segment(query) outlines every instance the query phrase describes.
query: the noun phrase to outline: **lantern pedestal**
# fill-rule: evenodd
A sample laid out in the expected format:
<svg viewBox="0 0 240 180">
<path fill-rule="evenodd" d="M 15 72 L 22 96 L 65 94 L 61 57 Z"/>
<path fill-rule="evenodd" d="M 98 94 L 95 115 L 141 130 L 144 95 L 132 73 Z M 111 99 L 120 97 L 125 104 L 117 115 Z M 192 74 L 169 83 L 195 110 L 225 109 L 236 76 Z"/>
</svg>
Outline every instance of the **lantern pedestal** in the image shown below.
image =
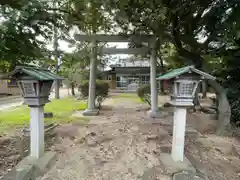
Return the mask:
<svg viewBox="0 0 240 180">
<path fill-rule="evenodd" d="M 185 157 L 184 157 L 183 161 L 177 161 L 177 162 L 173 159 L 171 155 L 167 153 L 161 153 L 160 156 L 160 160 L 163 165 L 165 168 L 168 174 L 172 174 L 170 175 L 177 173 L 177 172 L 186 171 L 193 173 L 196 173 L 196 170 L 189 160 Z"/>
<path fill-rule="evenodd" d="M 174 112 L 174 122 L 173 131 L 172 148 L 172 152 L 171 154 L 174 161 L 183 161 L 184 159 L 184 145 L 185 137 L 186 119 L 187 109 L 183 107 L 175 107 Z"/>
<path fill-rule="evenodd" d="M 38 159 L 39 158 L 44 154 L 44 107 L 42 106 L 30 106 L 30 156 Z"/>
</svg>

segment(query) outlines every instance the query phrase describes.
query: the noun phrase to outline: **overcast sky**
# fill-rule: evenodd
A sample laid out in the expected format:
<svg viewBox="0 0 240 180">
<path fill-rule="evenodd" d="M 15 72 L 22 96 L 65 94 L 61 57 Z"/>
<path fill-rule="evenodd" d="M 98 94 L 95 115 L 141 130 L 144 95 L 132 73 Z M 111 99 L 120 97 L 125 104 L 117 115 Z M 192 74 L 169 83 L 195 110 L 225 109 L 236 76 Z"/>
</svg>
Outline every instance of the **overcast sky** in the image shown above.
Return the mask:
<svg viewBox="0 0 240 180">
<path fill-rule="evenodd" d="M 59 44 L 59 48 L 62 52 L 63 51 L 67 53 L 70 53 L 74 51 L 75 49 L 75 47 L 72 47 L 71 44 L 66 41 L 62 40 L 58 40 Z M 115 64 L 120 59 L 128 58 L 128 57 L 132 55 L 122 54 L 118 54 L 116 55 L 110 55 L 110 60 L 111 58 L 112 62 L 109 62 L 109 66 L 111 64 Z M 108 47 L 124 48 L 128 48 L 128 43 L 119 42 L 117 43 L 107 43 Z M 52 43 L 48 45 L 47 44 L 47 48 L 50 50 L 53 50 L 53 45 Z"/>
</svg>

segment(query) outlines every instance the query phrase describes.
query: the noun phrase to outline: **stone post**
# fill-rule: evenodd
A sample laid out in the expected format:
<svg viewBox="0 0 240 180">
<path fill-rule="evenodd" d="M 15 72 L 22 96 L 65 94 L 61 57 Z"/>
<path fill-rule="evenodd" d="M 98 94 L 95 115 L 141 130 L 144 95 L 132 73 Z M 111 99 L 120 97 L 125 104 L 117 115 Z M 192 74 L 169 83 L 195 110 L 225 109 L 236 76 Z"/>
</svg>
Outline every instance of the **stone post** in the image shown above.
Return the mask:
<svg viewBox="0 0 240 180">
<path fill-rule="evenodd" d="M 92 41 L 91 55 L 90 70 L 89 88 L 88 105 L 88 109 L 86 109 L 83 113 L 83 115 L 88 116 L 93 116 L 98 114 L 98 110 L 95 107 L 95 103 L 96 85 L 96 80 L 97 62 L 97 45 L 96 41 Z"/>
<path fill-rule="evenodd" d="M 182 107 L 175 107 L 174 114 L 174 122 L 173 131 L 172 148 L 172 154 L 171 154 L 174 161 L 183 161 L 184 159 L 184 146 L 185 136 L 186 120 L 186 116 L 187 112 L 186 108 Z"/>
<path fill-rule="evenodd" d="M 44 153 L 44 107 L 42 106 L 30 106 L 30 156 L 36 158 L 40 158 Z"/>
<path fill-rule="evenodd" d="M 150 60 L 150 76 L 151 94 L 151 108 L 150 115 L 153 119 L 154 118 L 158 117 L 158 101 L 157 88 L 156 71 L 156 67 L 157 67 L 156 63 L 157 59 L 156 54 L 157 56 L 156 47 L 156 40 L 153 40 L 150 45 L 151 49 Z"/>
</svg>

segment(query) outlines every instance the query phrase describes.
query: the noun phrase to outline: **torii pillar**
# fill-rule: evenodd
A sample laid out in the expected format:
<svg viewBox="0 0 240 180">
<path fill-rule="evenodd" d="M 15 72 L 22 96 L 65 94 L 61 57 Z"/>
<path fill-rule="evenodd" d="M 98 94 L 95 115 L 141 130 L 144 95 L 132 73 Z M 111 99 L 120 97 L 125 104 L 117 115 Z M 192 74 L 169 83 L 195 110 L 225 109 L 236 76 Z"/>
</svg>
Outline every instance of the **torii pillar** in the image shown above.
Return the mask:
<svg viewBox="0 0 240 180">
<path fill-rule="evenodd" d="M 96 80 L 97 62 L 97 43 L 94 39 L 92 42 L 91 54 L 90 65 L 90 70 L 89 87 L 88 105 L 88 107 L 83 113 L 84 116 L 94 116 L 98 115 L 99 111 L 100 110 L 96 109 L 95 104 L 96 86 Z"/>
<path fill-rule="evenodd" d="M 150 48 L 151 52 L 150 57 L 150 77 L 151 95 L 151 109 L 149 113 L 150 117 L 155 118 L 159 117 L 160 115 L 158 111 L 158 98 L 157 87 L 156 72 L 157 62 L 156 64 L 157 58 L 156 40 L 155 38 L 153 42 L 152 40 L 150 43 Z"/>
</svg>

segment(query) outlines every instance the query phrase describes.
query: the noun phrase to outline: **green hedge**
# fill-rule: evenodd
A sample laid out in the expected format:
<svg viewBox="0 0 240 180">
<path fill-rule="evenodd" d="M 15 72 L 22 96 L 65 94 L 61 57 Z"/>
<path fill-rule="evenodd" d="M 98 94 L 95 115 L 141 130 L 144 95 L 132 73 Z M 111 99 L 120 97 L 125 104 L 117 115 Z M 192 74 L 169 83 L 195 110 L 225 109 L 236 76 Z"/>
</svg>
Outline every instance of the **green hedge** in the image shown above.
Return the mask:
<svg viewBox="0 0 240 180">
<path fill-rule="evenodd" d="M 95 102 L 96 108 L 101 108 L 102 102 L 107 98 L 109 91 L 109 85 L 107 81 L 99 80 L 97 80 L 96 83 L 96 91 Z M 89 92 L 89 81 L 87 80 L 80 82 L 79 88 L 78 88 L 81 93 L 82 97 L 84 98 L 88 98 Z"/>
<path fill-rule="evenodd" d="M 151 90 L 150 85 L 144 85 L 140 86 L 137 90 L 137 94 L 140 99 L 144 102 L 149 104 L 151 107 Z"/>
</svg>

